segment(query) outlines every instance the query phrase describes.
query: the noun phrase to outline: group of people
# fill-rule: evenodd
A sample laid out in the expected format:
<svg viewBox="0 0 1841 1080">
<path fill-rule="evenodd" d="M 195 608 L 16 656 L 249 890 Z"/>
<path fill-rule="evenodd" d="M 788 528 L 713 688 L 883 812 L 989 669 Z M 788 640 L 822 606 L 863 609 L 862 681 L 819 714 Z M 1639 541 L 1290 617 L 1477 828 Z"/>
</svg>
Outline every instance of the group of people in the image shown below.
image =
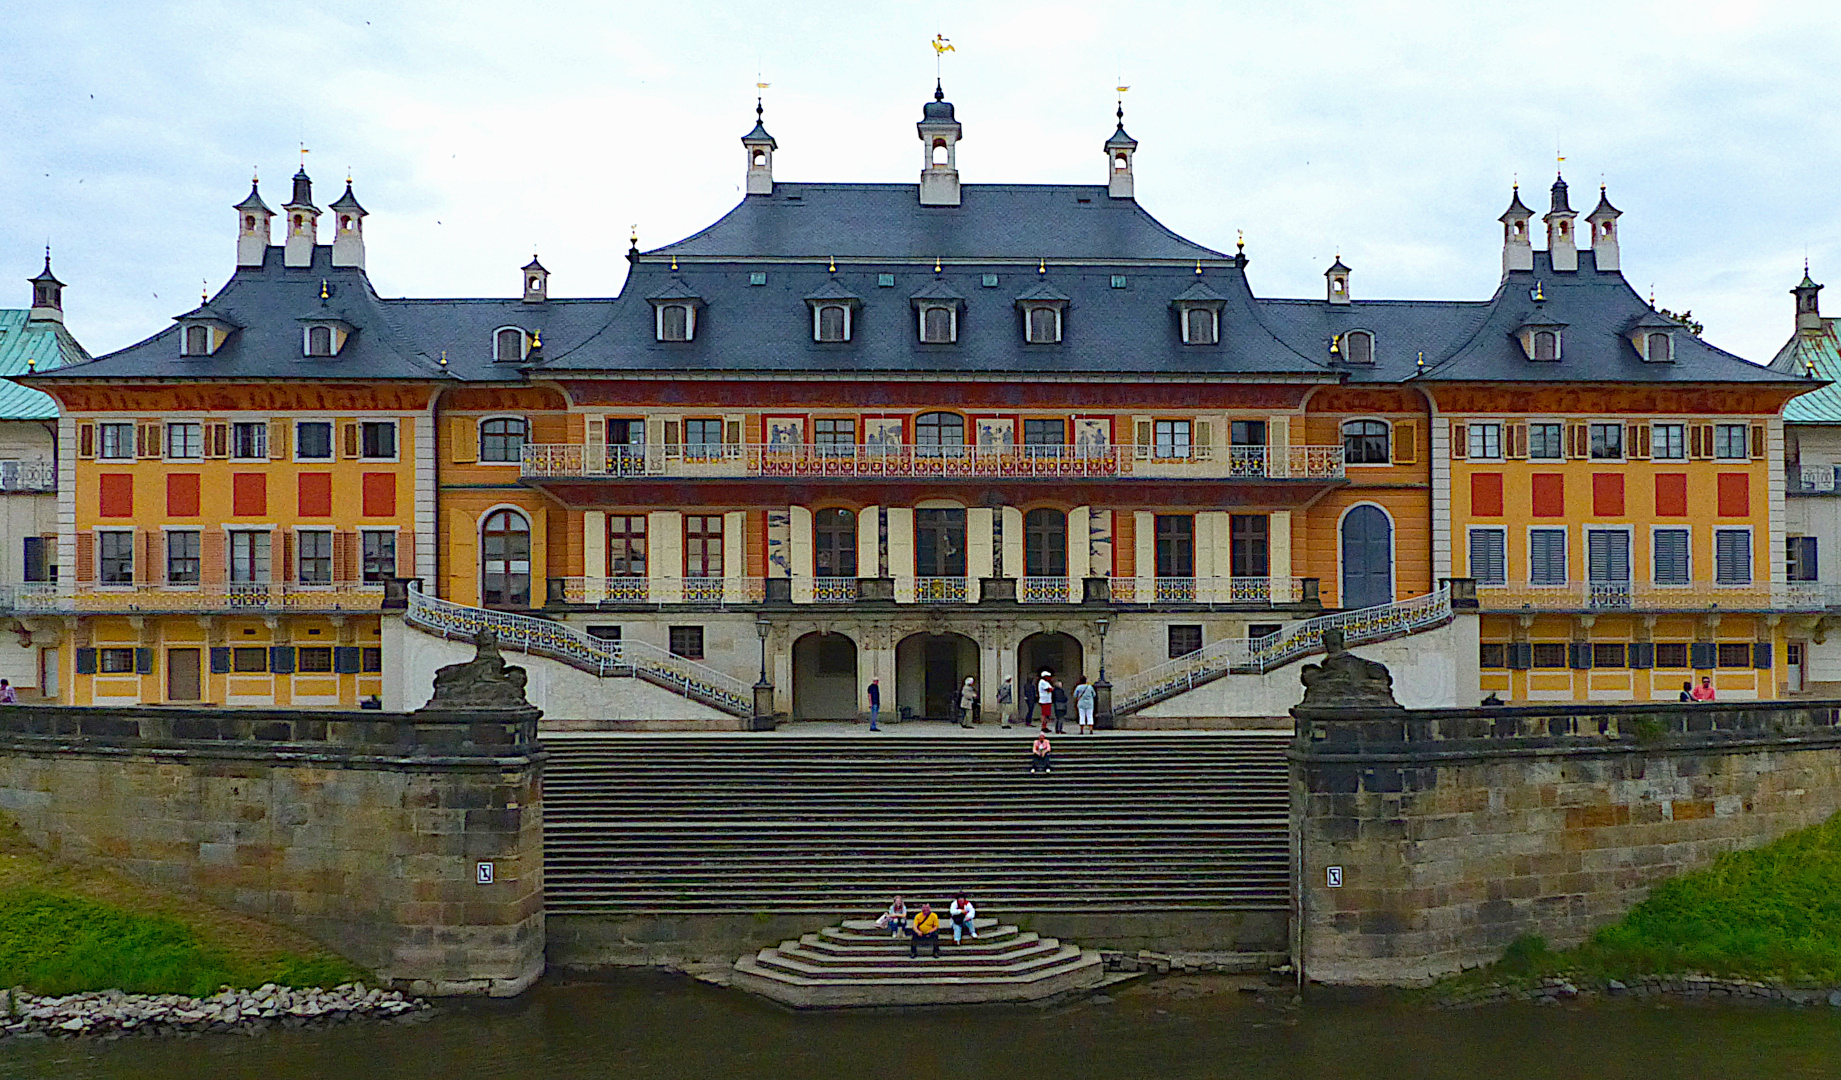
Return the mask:
<svg viewBox="0 0 1841 1080">
<path fill-rule="evenodd" d="M 1703 676 L 1699 687 L 1694 687 L 1691 681 L 1684 681 L 1679 698 L 1680 702 L 1693 702 L 1712 701 L 1716 700 L 1715 688 L 1711 684 L 1710 677 Z"/>
<path fill-rule="evenodd" d="M 939 916 L 928 903 L 923 903 L 917 911 L 910 912 L 901 896 L 896 895 L 888 908 L 876 921 L 877 928 L 891 930 L 891 937 L 898 938 L 906 934 L 909 938 L 911 958 L 918 958 L 920 945 L 930 943 L 933 957 L 940 957 L 941 922 Z M 977 939 L 975 906 L 966 894 L 960 893 L 952 900 L 947 910 L 954 943 L 958 944 L 965 934 Z"/>
<path fill-rule="evenodd" d="M 1032 725 L 1039 717 L 1041 733 L 1063 733 L 1066 721 L 1075 720 L 1079 733 L 1085 734 L 1093 732 L 1097 692 L 1095 686 L 1083 675 L 1070 693 L 1049 670 L 1044 670 L 1021 701 L 1017 700 L 1012 677 L 1006 677 L 997 693 L 997 704 L 1003 728 Z M 957 696 L 956 707 L 962 727 L 971 728 L 979 715 L 981 699 L 974 677 L 966 677 Z M 870 731 L 880 731 L 881 692 L 878 678 L 871 678 L 866 691 Z"/>
</svg>

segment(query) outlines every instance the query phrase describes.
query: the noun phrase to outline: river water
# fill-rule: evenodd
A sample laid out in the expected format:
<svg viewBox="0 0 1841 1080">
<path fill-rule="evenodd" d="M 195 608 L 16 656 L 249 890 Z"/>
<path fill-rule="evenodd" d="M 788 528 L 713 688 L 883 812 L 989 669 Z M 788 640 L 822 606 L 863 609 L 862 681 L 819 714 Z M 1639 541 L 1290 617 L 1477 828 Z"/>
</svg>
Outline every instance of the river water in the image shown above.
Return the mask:
<svg viewBox="0 0 1841 1080">
<path fill-rule="evenodd" d="M 1318 997 L 1297 1008 L 1194 978 L 1126 985 L 1112 999 L 1046 1008 L 795 1015 L 741 994 L 666 975 L 637 974 L 604 981 L 548 980 L 518 1001 L 452 1005 L 417 1025 L 355 1024 L 329 1029 L 186 1039 L 0 1043 L 0 1077 L 93 1080 L 313 1080 L 379 1077 L 394 1080 L 582 1080 L 599 1077 L 812 1080 L 970 1080 L 1042 1077 L 1070 1080 L 1181 1080 L 1195 1078 L 1450 1080 L 1796 1080 L 1841 1077 L 1841 1010 L 1617 1002 L 1551 1007 L 1520 1005 L 1441 1013 L 1383 999 Z"/>
</svg>

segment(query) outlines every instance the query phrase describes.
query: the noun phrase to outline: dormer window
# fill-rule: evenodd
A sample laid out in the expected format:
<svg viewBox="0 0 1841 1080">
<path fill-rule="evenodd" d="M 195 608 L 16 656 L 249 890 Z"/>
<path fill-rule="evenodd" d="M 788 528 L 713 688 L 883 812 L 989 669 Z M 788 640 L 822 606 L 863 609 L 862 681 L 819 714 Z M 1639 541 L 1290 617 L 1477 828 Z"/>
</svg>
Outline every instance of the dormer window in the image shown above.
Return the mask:
<svg viewBox="0 0 1841 1080">
<path fill-rule="evenodd" d="M 944 305 L 922 305 L 919 310 L 919 326 L 920 340 L 924 343 L 943 344 L 956 342 L 957 327 L 956 322 L 956 308 Z"/>
<path fill-rule="evenodd" d="M 814 328 L 815 340 L 822 342 L 845 342 L 850 340 L 850 309 L 842 304 L 827 304 L 818 306 L 814 310 Z"/>
<path fill-rule="evenodd" d="M 1346 363 L 1357 364 L 1372 364 L 1374 357 L 1374 341 L 1372 332 L 1361 330 L 1347 332 L 1343 337 L 1342 346 L 1343 359 Z"/>
<path fill-rule="evenodd" d="M 1566 324 L 1542 320 L 1538 313 L 1520 326 L 1514 334 L 1528 359 L 1537 362 L 1557 362 L 1561 359 L 1563 348 L 1562 335 Z"/>
<path fill-rule="evenodd" d="M 213 355 L 224 343 L 237 326 L 207 303 L 181 316 L 175 317 L 181 326 L 179 341 L 180 355 L 186 357 L 201 357 Z"/>
<path fill-rule="evenodd" d="M 1025 308 L 1026 328 L 1026 340 L 1032 344 L 1047 344 L 1058 343 L 1061 338 L 1061 314 L 1058 308 L 1046 305 Z"/>
<path fill-rule="evenodd" d="M 1672 336 L 1666 332 L 1651 332 L 1646 335 L 1645 359 L 1649 362 L 1656 363 L 1667 363 L 1673 361 L 1672 350 Z"/>
<path fill-rule="evenodd" d="M 1218 322 L 1218 312 L 1207 307 L 1189 307 L 1183 314 L 1183 343 L 1188 344 L 1198 344 L 1211 345 L 1217 343 L 1219 331 Z"/>
<path fill-rule="evenodd" d="M 339 355 L 356 327 L 329 312 L 299 319 L 303 331 L 302 347 L 304 356 L 311 358 L 329 358 Z"/>
<path fill-rule="evenodd" d="M 201 356 L 211 353 L 210 328 L 201 324 L 193 324 L 185 327 L 183 331 L 183 355 L 192 356 Z"/>
<path fill-rule="evenodd" d="M 695 328 L 694 309 L 690 304 L 662 304 L 657 309 L 657 337 L 659 341 L 676 342 L 686 342 L 692 340 Z"/>
<path fill-rule="evenodd" d="M 494 333 L 494 347 L 493 358 L 495 362 L 519 362 L 524 359 L 528 342 L 527 336 L 522 329 L 515 327 L 504 327 Z"/>
<path fill-rule="evenodd" d="M 1539 330 L 1534 332 L 1532 358 L 1538 361 L 1556 361 L 1559 357 L 1559 336 L 1557 331 Z"/>
<path fill-rule="evenodd" d="M 327 326 L 314 326 L 307 328 L 306 355 L 312 357 L 328 357 L 334 355 L 333 333 L 332 328 Z"/>
</svg>

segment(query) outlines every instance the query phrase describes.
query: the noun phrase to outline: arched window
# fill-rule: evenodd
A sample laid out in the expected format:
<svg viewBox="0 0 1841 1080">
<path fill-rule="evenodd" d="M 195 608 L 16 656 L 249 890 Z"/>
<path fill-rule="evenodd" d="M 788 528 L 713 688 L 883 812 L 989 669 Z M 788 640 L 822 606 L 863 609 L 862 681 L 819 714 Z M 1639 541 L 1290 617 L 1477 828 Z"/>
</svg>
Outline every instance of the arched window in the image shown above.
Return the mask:
<svg viewBox="0 0 1841 1080">
<path fill-rule="evenodd" d="M 919 415 L 915 424 L 915 439 L 919 454 L 926 456 L 942 456 L 948 452 L 948 448 L 963 448 L 965 444 L 965 424 L 963 416 L 951 413 L 936 412 Z"/>
<path fill-rule="evenodd" d="M 331 356 L 333 352 L 333 335 L 331 327 L 319 326 L 309 327 L 308 333 L 307 352 L 308 356 L 322 357 Z"/>
<path fill-rule="evenodd" d="M 690 309 L 687 305 L 672 304 L 662 306 L 659 310 L 659 341 L 691 341 L 691 328 Z"/>
<path fill-rule="evenodd" d="M 1552 361 L 1558 359 L 1558 348 L 1559 344 L 1558 333 L 1551 331 L 1536 331 L 1533 336 L 1534 354 L 1534 359 L 1538 361 Z"/>
<path fill-rule="evenodd" d="M 856 515 L 848 509 L 828 508 L 816 512 L 813 517 L 814 543 L 814 575 L 823 578 L 839 577 L 852 578 L 858 576 Z"/>
<path fill-rule="evenodd" d="M 933 306 L 922 309 L 922 341 L 926 343 L 951 343 L 956 340 L 954 312 L 951 308 L 940 306 Z"/>
<path fill-rule="evenodd" d="M 245 215 L 244 224 L 245 231 L 253 232 L 256 227 L 256 218 L 252 215 Z"/>
<path fill-rule="evenodd" d="M 931 157 L 932 164 L 936 166 L 946 166 L 949 162 L 949 154 L 947 143 L 942 139 L 935 139 L 932 146 Z"/>
<path fill-rule="evenodd" d="M 525 336 L 521 329 L 509 327 L 497 331 L 495 337 L 494 360 L 498 362 L 518 362 L 524 358 Z"/>
<path fill-rule="evenodd" d="M 821 342 L 843 342 L 849 340 L 848 319 L 847 309 L 841 305 L 824 305 L 817 310 L 816 339 Z"/>
<path fill-rule="evenodd" d="M 761 168 L 766 166 L 767 156 L 765 150 L 756 149 L 752 155 L 752 163 L 754 167 Z"/>
<path fill-rule="evenodd" d="M 199 325 L 194 325 L 185 327 L 183 354 L 191 356 L 201 356 L 210 353 L 209 336 L 209 328 Z"/>
<path fill-rule="evenodd" d="M 1217 314 L 1214 310 L 1204 307 L 1190 307 L 1184 311 L 1184 343 L 1189 344 L 1215 344 L 1217 340 Z"/>
<path fill-rule="evenodd" d="M 1345 361 L 1349 363 L 1367 364 L 1373 362 L 1373 335 L 1367 331 L 1352 331 L 1344 336 L 1343 353 Z"/>
<path fill-rule="evenodd" d="M 1647 335 L 1647 359 L 1651 362 L 1667 362 L 1672 359 L 1670 334 L 1663 332 L 1654 332 Z"/>
<path fill-rule="evenodd" d="M 522 418 L 496 418 L 483 421 L 479 427 L 479 448 L 478 461 L 483 462 L 521 462 L 521 450 L 527 436 L 527 422 Z"/>
<path fill-rule="evenodd" d="M 1068 555 L 1067 516 L 1059 510 L 1043 508 L 1030 511 L 1024 515 L 1024 577 L 1066 577 L 1068 572 Z"/>
<path fill-rule="evenodd" d="M 1115 171 L 1124 171 L 1129 167 L 1127 155 L 1121 152 L 1115 155 L 1114 164 Z"/>
<path fill-rule="evenodd" d="M 483 607 L 530 607 L 531 546 L 530 525 L 525 516 L 508 508 L 492 512 L 484 521 L 481 536 L 481 596 Z"/>
<path fill-rule="evenodd" d="M 1029 343 L 1039 344 L 1054 343 L 1060 341 L 1059 312 L 1051 307 L 1034 307 L 1027 310 L 1027 339 Z"/>
<path fill-rule="evenodd" d="M 1390 462 L 1389 429 L 1385 422 L 1374 420 L 1352 420 L 1344 423 L 1342 427 L 1346 464 L 1386 464 Z"/>
</svg>

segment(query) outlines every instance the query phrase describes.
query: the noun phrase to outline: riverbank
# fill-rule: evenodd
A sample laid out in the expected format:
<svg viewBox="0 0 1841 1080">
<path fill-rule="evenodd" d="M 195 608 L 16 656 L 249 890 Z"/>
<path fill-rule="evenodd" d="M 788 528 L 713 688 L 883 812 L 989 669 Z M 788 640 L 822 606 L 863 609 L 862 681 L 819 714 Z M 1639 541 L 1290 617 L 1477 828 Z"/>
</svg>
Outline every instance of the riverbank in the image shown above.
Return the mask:
<svg viewBox="0 0 1841 1080">
<path fill-rule="evenodd" d="M 261 1034 L 271 1029 L 317 1027 L 359 1019 L 388 1020 L 421 1020 L 431 1013 L 427 1002 L 356 983 L 329 988 L 294 989 L 268 984 L 252 990 L 226 990 L 205 999 L 178 994 L 160 995 L 128 994 L 115 990 L 41 998 L 18 988 L 0 993 L 6 1016 L 0 1024 L 0 1039 L 195 1035 L 207 1033 Z"/>
</svg>

